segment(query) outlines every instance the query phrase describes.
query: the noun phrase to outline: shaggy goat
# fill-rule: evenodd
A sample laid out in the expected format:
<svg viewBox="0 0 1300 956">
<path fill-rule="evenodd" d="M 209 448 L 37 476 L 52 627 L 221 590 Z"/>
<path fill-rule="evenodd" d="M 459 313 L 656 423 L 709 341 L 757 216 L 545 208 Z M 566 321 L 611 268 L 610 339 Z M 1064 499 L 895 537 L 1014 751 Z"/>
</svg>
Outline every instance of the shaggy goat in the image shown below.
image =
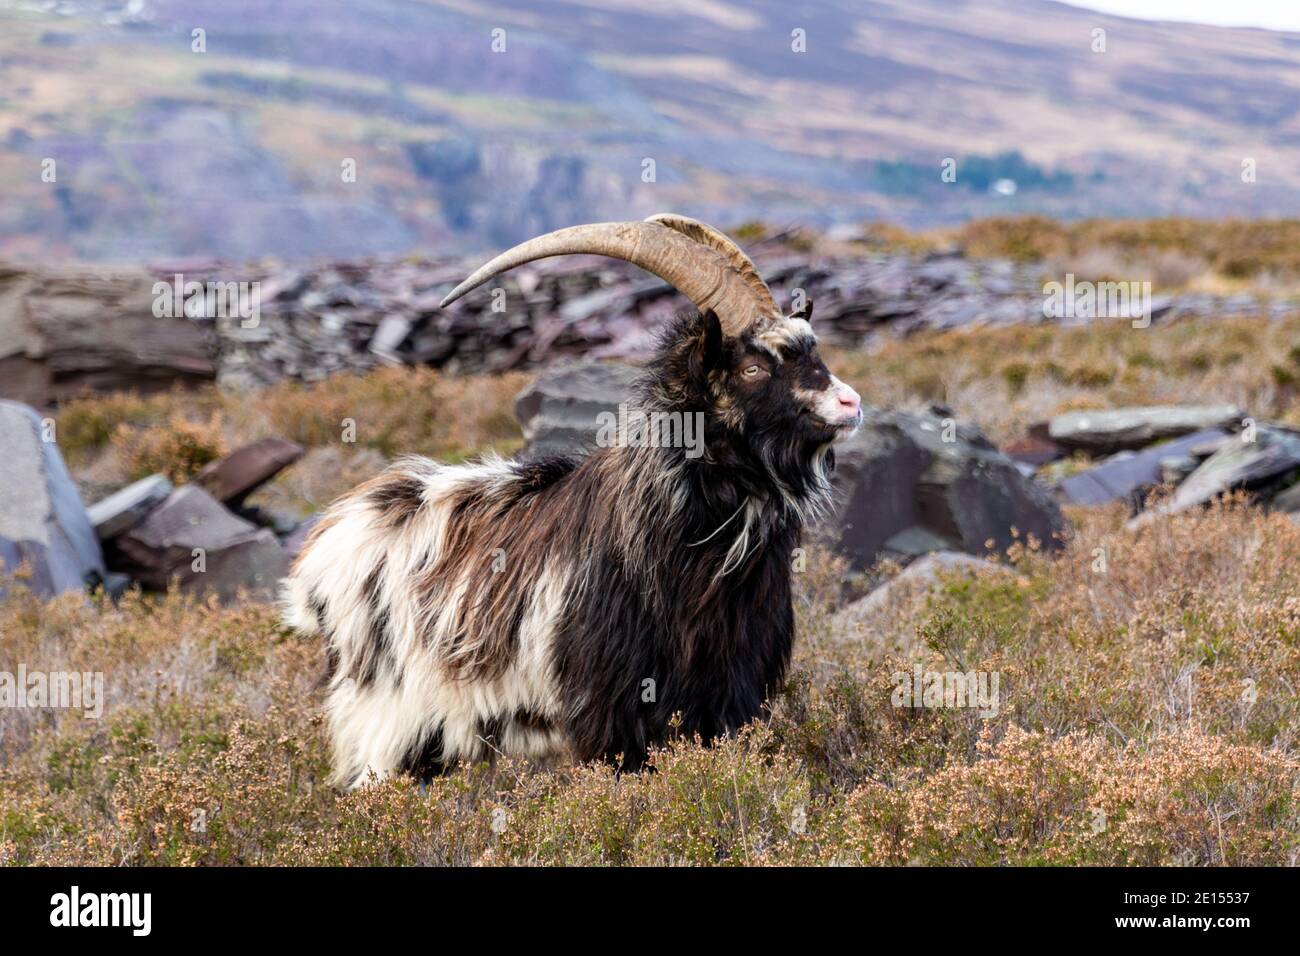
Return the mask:
<svg viewBox="0 0 1300 956">
<path fill-rule="evenodd" d="M 337 501 L 314 529 L 286 584 L 287 622 L 324 639 L 330 668 L 327 709 L 337 783 L 350 787 L 400 769 L 424 777 L 494 753 L 610 760 L 627 769 L 640 768 L 650 747 L 677 730 L 712 740 L 757 716 L 784 676 L 794 639 L 790 575 L 803 524 L 828 498 L 833 443 L 855 431 L 862 418 L 857 393 L 833 377 L 819 358 L 807 315 L 784 316 L 748 257 L 722 233 L 688 218 L 664 214 L 645 221 L 583 225 L 532 239 L 490 261 L 446 296 L 443 306 L 510 268 L 546 256 L 587 252 L 621 258 L 660 276 L 692 300 L 697 309 L 668 327 L 640 390 L 643 411 L 701 416 L 704 454 L 652 440 L 616 442 L 584 458 L 550 457 L 447 466 L 425 459 L 406 459 Z"/>
</svg>

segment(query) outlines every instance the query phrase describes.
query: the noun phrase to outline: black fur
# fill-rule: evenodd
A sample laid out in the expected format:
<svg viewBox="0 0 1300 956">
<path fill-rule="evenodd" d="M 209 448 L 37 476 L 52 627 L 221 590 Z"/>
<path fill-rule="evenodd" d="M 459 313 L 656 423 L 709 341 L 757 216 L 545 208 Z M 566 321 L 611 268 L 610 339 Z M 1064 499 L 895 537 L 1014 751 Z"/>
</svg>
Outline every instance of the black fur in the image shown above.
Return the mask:
<svg viewBox="0 0 1300 956">
<path fill-rule="evenodd" d="M 369 501 L 379 509 L 386 523 L 391 527 L 398 527 L 409 521 L 419 510 L 423 503 L 422 494 L 425 485 L 416 477 L 399 475 L 376 482 L 367 495 Z"/>
<path fill-rule="evenodd" d="M 412 775 L 421 782 L 429 782 L 432 778 L 446 773 L 449 768 L 442 760 L 443 743 L 441 730 L 437 730 L 417 743 L 406 754 L 398 768 Z"/>
<path fill-rule="evenodd" d="M 814 457 L 834 438 L 834 431 L 810 417 L 791 390 L 826 388 L 831 380 L 810 342 L 796 347 L 778 363 L 751 343 L 724 340 L 712 314 L 683 317 L 668 333 L 645 381 L 644 403 L 648 409 L 706 413 L 705 456 L 691 460 L 678 448 L 660 448 L 658 466 L 679 473 L 688 485 L 685 512 L 667 521 L 665 504 L 651 501 L 643 522 L 648 551 L 661 557 L 646 574 L 627 567 L 618 547 L 598 544 L 590 564 L 600 579 L 580 591 L 555 639 L 562 699 L 569 703 L 566 730 L 581 758 L 613 760 L 629 771 L 642 767 L 649 747 L 666 740 L 674 715 L 681 715 L 680 732 L 708 740 L 730 733 L 758 715 L 781 684 L 790 659 L 794 632 L 790 577 L 793 554 L 802 534 L 799 512 L 782 493 L 809 503 L 826 493 L 825 480 L 813 467 Z M 739 528 L 737 510 L 754 497 L 768 502 L 763 523 L 747 556 L 723 577 L 719 575 Z M 583 482 L 600 480 L 601 471 L 588 465 L 567 476 L 567 493 L 581 499 Z M 758 383 L 745 382 L 740 371 L 761 360 L 770 373 Z M 720 401 L 737 406 L 730 419 L 719 411 Z M 600 521 L 600 516 L 573 515 L 573 521 Z M 582 539 L 600 542 L 599 529 Z"/>
<path fill-rule="evenodd" d="M 394 686 L 401 687 L 401 673 L 394 658 L 390 642 L 388 605 L 382 599 L 379 587 L 385 565 L 381 561 L 368 576 L 363 585 L 370 622 L 369 637 L 354 665 L 354 676 L 363 688 L 374 682 L 382 670 L 386 670 L 393 676 Z"/>
</svg>

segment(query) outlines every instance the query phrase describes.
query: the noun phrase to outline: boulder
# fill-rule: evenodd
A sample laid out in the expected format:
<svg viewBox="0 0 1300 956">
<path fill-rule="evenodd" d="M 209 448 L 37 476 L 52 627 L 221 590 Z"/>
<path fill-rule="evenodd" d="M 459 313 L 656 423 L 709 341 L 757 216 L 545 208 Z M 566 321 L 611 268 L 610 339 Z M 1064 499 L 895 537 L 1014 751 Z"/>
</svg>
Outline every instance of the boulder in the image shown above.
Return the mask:
<svg viewBox="0 0 1300 956">
<path fill-rule="evenodd" d="M 299 460 L 306 453 L 301 446 L 283 439 L 271 437 L 241 447 L 223 457 L 204 466 L 192 480 L 222 503 L 236 507 L 250 494 L 285 468 Z"/>
<path fill-rule="evenodd" d="M 177 383 L 194 384 L 213 380 L 216 376 L 217 340 L 212 330 L 183 316 L 161 317 L 154 314 L 155 277 L 143 269 L 59 268 L 38 271 L 0 264 L 0 397 L 17 399 L 42 408 L 87 390 L 163 391 Z"/>
<path fill-rule="evenodd" d="M 99 541 L 109 541 L 136 526 L 151 512 L 165 501 L 174 488 L 166 476 L 156 474 L 135 482 L 97 502 L 86 511 Z"/>
<path fill-rule="evenodd" d="M 228 600 L 243 589 L 254 595 L 270 596 L 288 568 L 285 555 L 272 531 L 259 528 L 228 511 L 203 488 L 190 483 L 176 490 L 141 523 L 118 538 L 115 544 L 123 560 L 114 567 L 127 571 L 145 587 L 162 590 L 175 580 L 182 591 L 199 593 L 211 591 Z"/>
<path fill-rule="evenodd" d="M 853 626 L 907 596 L 931 591 L 941 584 L 945 577 L 959 574 L 1008 576 L 1013 573 L 1008 566 L 960 552 L 944 550 L 931 553 L 914 561 L 893 578 L 883 583 L 863 597 L 845 606 L 834 614 L 833 633 L 852 633 Z"/>
<path fill-rule="evenodd" d="M 920 525 L 915 525 L 895 534 L 884 543 L 883 551 L 893 557 L 905 559 L 914 558 L 934 552 L 947 550 L 953 547 L 953 542 L 948 538 L 930 529 Z"/>
<path fill-rule="evenodd" d="M 1245 441 L 1246 433 L 1225 442 L 1179 485 L 1170 499 L 1132 519 L 1128 525 L 1132 528 L 1142 527 L 1159 515 L 1175 514 L 1207 503 L 1227 492 L 1241 490 L 1266 501 L 1295 483 L 1300 474 L 1300 432 L 1274 425 L 1257 425 L 1253 441 Z"/>
<path fill-rule="evenodd" d="M 1047 548 L 1055 548 L 1066 526 L 1058 505 L 1044 488 L 1018 470 L 1014 462 L 993 447 L 975 426 L 955 424 L 944 409 L 923 413 L 869 410 L 859 434 L 836 448 L 836 508 L 824 523 L 837 547 L 857 569 L 867 568 L 883 557 L 906 559 L 921 551 L 948 549 L 983 555 L 990 548 L 1003 551 L 1015 541 L 1014 528 L 1023 542 L 1031 534 Z"/>
<path fill-rule="evenodd" d="M 1240 424 L 1246 413 L 1232 405 L 1215 406 L 1159 406 L 1073 412 L 1057 416 L 1050 421 L 1048 431 L 1050 439 L 1060 445 L 1098 455 L 1143 448 L 1156 441 L 1208 429 L 1226 429 Z"/>
<path fill-rule="evenodd" d="M 1117 453 L 1092 468 L 1064 479 L 1056 487 L 1061 498 L 1068 503 L 1090 506 L 1122 501 L 1138 504 L 1134 499 L 1166 479 L 1165 468 L 1167 460 L 1175 459 L 1195 461 L 1200 453 L 1229 437 L 1229 433 L 1221 429 L 1210 429 L 1190 434 L 1136 453 L 1127 451 Z"/>
<path fill-rule="evenodd" d="M 105 567 L 101 549 L 77 489 L 54 441 L 47 441 L 42 420 L 32 408 L 16 402 L 0 401 L 0 560 L 8 573 L 27 561 L 32 572 L 27 587 L 44 597 L 97 585 L 104 579 Z"/>
<path fill-rule="evenodd" d="M 630 366 L 611 363 L 586 362 L 556 366 L 543 373 L 516 398 L 515 414 L 521 425 L 531 451 L 548 454 L 582 452 L 593 446 L 598 425 L 598 416 L 605 411 L 617 414 L 619 404 L 626 402 L 640 371 Z"/>
</svg>

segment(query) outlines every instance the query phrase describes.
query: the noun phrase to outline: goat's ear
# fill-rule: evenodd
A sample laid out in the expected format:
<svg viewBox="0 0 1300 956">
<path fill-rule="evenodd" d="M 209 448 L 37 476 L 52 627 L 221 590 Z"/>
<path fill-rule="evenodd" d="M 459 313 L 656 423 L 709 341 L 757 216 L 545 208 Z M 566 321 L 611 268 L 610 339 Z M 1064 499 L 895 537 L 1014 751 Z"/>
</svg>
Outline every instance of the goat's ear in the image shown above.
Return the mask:
<svg viewBox="0 0 1300 956">
<path fill-rule="evenodd" d="M 813 311 L 813 300 L 805 296 L 802 306 L 797 310 L 791 312 L 791 318 L 797 318 L 811 322 Z"/>
<path fill-rule="evenodd" d="M 703 316 L 703 335 L 700 345 L 700 357 L 702 368 L 706 373 L 715 369 L 721 364 L 723 347 L 723 334 L 720 322 L 714 310 L 707 310 Z"/>
</svg>

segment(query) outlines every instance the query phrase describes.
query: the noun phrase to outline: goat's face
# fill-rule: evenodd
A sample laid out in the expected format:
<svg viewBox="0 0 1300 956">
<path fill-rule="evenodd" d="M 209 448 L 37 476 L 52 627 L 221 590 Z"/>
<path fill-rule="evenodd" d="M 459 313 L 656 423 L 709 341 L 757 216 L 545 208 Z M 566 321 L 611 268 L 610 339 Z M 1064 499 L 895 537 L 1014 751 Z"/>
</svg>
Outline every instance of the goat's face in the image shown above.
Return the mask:
<svg viewBox="0 0 1300 956">
<path fill-rule="evenodd" d="M 705 407 L 707 434 L 748 450 L 773 472 L 800 468 L 830 445 L 854 434 L 863 420 L 858 393 L 830 373 L 819 354 L 811 327 L 804 316 L 788 317 L 737 337 L 725 336 L 715 315 L 704 313 L 678 327 L 681 338 L 673 352 L 687 361 L 693 394 L 678 397 L 684 404 Z"/>
</svg>

